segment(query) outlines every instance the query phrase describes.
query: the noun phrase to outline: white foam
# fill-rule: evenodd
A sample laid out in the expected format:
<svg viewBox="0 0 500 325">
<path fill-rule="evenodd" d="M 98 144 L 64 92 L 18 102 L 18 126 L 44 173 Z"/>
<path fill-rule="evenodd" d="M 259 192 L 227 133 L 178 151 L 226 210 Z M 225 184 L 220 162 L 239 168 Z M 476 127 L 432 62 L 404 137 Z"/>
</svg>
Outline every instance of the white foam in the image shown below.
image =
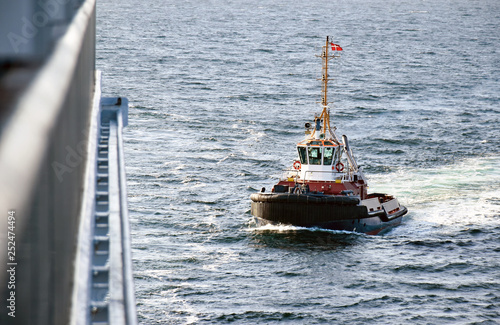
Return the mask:
<svg viewBox="0 0 500 325">
<path fill-rule="evenodd" d="M 257 227 L 249 226 L 252 228 L 248 228 L 247 231 L 254 232 L 260 232 L 265 231 L 279 233 L 284 233 L 296 231 L 300 231 L 305 230 L 303 231 L 318 232 L 327 232 L 335 234 L 349 234 L 362 235 L 362 234 L 350 231 L 338 230 L 333 230 L 315 227 L 309 228 L 297 226 L 287 225 L 281 225 L 283 224 L 275 225 L 268 224 L 261 226 Z"/>
<path fill-rule="evenodd" d="M 475 225 L 487 223 L 500 224 L 500 157 L 483 157 L 465 160 L 451 165 L 425 169 L 409 168 L 400 170 L 393 173 L 370 176 L 370 192 L 381 192 L 395 195 L 403 205 L 407 206 L 412 217 L 420 221 L 443 225 Z"/>
</svg>

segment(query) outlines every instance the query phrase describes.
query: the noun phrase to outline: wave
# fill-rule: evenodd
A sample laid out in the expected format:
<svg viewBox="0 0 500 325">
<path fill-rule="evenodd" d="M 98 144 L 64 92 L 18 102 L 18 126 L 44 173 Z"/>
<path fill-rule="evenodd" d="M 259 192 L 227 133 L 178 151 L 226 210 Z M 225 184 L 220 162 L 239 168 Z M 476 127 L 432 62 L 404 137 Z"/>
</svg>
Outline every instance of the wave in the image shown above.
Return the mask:
<svg viewBox="0 0 500 325">
<path fill-rule="evenodd" d="M 424 222 L 434 226 L 438 225 L 445 226 L 463 227 L 475 225 L 493 225 L 498 226 L 500 222 L 500 157 L 495 156 L 464 159 L 457 163 L 445 166 L 439 166 L 432 168 L 404 168 L 394 172 L 384 174 L 372 175 L 370 182 L 370 191 L 391 193 L 396 195 L 402 204 L 408 207 L 410 217 L 419 221 L 420 225 Z"/>
</svg>

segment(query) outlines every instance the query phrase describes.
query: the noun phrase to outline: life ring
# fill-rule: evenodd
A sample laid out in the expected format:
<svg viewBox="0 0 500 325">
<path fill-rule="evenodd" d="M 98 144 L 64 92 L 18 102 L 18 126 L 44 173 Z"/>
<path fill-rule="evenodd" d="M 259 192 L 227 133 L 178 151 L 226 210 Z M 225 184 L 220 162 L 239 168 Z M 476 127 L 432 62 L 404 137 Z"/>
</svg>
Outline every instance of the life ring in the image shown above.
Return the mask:
<svg viewBox="0 0 500 325">
<path fill-rule="evenodd" d="M 293 168 L 296 170 L 300 170 L 301 169 L 301 165 L 300 161 L 295 161 L 293 164 Z"/>
<path fill-rule="evenodd" d="M 342 172 L 344 169 L 344 165 L 340 162 L 339 162 L 335 165 L 335 169 L 336 168 L 338 172 Z"/>
</svg>

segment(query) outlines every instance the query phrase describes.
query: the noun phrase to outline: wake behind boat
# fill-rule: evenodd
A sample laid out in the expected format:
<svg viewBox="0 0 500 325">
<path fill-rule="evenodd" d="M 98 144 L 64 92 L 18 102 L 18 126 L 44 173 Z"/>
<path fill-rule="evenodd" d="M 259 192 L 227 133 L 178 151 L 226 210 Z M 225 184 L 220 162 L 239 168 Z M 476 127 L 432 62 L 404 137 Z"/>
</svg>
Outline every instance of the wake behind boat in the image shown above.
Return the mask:
<svg viewBox="0 0 500 325">
<path fill-rule="evenodd" d="M 403 216 L 407 213 L 407 209 L 399 204 L 398 200 L 391 195 L 379 193 L 367 193 L 368 186 L 366 178 L 354 158 L 346 136 L 338 137 L 330 124 L 330 108 L 327 100 L 328 72 L 328 61 L 340 55 L 329 55 L 329 47 L 335 54 L 342 50 L 341 46 L 329 42 L 328 36 L 320 56 L 323 60 L 322 87 L 322 113 L 314 118 L 314 122 L 305 124 L 305 139 L 297 144 L 298 159 L 283 174 L 270 193 L 255 193 L 251 195 L 251 214 L 257 218 L 260 224 L 279 224 L 306 227 L 317 227 L 326 229 L 352 231 L 369 234 L 376 234 L 400 224 Z"/>
</svg>

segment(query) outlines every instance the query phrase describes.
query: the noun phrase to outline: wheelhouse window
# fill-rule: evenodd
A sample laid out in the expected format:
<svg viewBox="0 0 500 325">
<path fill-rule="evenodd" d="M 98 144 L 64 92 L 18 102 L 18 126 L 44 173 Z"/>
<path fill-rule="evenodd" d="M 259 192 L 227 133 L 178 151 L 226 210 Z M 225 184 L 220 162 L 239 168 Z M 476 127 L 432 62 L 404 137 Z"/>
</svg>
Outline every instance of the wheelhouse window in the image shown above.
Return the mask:
<svg viewBox="0 0 500 325">
<path fill-rule="evenodd" d="M 309 163 L 313 165 L 321 165 L 321 153 L 322 147 L 310 147 L 308 148 L 309 158 Z"/>
<path fill-rule="evenodd" d="M 326 147 L 324 148 L 323 165 L 331 165 L 333 160 L 334 151 L 334 147 Z"/>
<path fill-rule="evenodd" d="M 298 147 L 299 157 L 301 164 L 308 164 L 307 159 L 307 151 L 306 147 Z"/>
</svg>

